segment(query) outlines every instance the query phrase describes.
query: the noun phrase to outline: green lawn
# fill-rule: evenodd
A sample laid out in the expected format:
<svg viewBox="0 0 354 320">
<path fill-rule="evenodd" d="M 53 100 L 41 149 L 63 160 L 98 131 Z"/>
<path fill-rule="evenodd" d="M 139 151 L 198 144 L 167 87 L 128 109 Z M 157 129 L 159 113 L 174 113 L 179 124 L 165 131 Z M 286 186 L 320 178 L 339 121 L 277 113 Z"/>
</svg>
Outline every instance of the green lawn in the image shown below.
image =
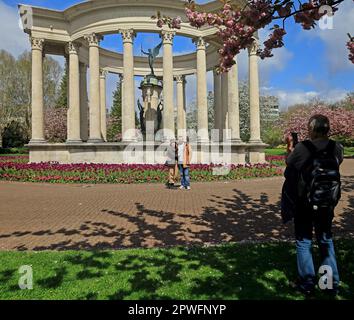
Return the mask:
<svg viewBox="0 0 354 320">
<path fill-rule="evenodd" d="M 265 151 L 266 155 L 269 156 L 281 156 L 286 155 L 286 151 L 285 149 L 275 148 L 267 148 Z"/>
<path fill-rule="evenodd" d="M 0 148 L 0 154 L 9 155 L 28 155 L 29 151 L 30 150 L 26 147 L 21 147 L 17 148 Z"/>
<path fill-rule="evenodd" d="M 167 249 L 145 249 L 110 251 L 88 251 L 0 252 L 0 299 L 6 299 L 181 299 L 185 300 L 206 299 L 303 299 L 303 296 L 297 293 L 289 286 L 289 281 L 295 280 L 296 274 L 295 252 L 293 243 L 269 243 L 267 244 L 233 244 L 204 248 L 193 247 L 189 249 L 180 247 Z M 341 240 L 336 243 L 339 267 L 341 272 L 343 288 L 340 299 L 354 299 L 354 242 L 350 240 Z M 33 290 L 20 290 L 17 284 L 19 275 L 18 268 L 22 265 L 31 265 L 33 269 L 34 285 Z M 318 291 L 317 299 L 328 298 Z"/>
<path fill-rule="evenodd" d="M 268 148 L 270 149 L 266 149 L 265 152 L 267 156 L 277 156 L 286 155 L 286 153 L 285 149 L 275 148 Z M 344 147 L 344 155 L 347 157 L 354 157 L 354 147 Z"/>
<path fill-rule="evenodd" d="M 345 147 L 344 150 L 344 155 L 348 157 L 354 157 L 354 147 Z"/>
</svg>

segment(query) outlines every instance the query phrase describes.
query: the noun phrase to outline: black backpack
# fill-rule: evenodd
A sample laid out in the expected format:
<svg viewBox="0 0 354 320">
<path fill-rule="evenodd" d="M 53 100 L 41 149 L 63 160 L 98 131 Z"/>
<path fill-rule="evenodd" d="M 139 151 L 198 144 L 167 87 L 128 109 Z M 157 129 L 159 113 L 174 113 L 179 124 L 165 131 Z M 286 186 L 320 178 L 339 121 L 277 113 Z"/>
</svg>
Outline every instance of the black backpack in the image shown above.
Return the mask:
<svg viewBox="0 0 354 320">
<path fill-rule="evenodd" d="M 335 141 L 330 140 L 326 148 L 318 151 L 311 141 L 307 140 L 302 142 L 305 147 L 309 150 L 311 156 L 302 168 L 299 181 L 299 196 L 315 211 L 322 209 L 333 209 L 338 203 L 341 197 L 341 181 L 339 169 L 339 162 L 335 155 L 335 149 L 336 145 Z"/>
</svg>

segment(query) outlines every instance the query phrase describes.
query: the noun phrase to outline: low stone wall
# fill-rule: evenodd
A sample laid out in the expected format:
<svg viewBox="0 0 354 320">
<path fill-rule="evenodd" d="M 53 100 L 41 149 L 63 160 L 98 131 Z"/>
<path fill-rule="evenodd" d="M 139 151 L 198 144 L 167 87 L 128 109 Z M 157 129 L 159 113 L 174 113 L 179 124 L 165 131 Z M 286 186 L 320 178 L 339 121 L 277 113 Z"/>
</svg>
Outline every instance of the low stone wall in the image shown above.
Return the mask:
<svg viewBox="0 0 354 320">
<path fill-rule="evenodd" d="M 166 155 L 168 143 L 162 144 L 143 142 L 139 143 L 108 143 L 54 144 L 47 143 L 33 144 L 29 144 L 30 154 L 30 163 L 51 162 L 57 162 L 62 164 L 79 163 L 134 164 L 164 164 L 166 161 Z M 229 143 L 191 143 L 192 151 L 192 163 L 199 164 L 221 163 L 228 164 L 265 163 L 265 155 L 264 151 L 267 145 L 263 144 Z"/>
</svg>

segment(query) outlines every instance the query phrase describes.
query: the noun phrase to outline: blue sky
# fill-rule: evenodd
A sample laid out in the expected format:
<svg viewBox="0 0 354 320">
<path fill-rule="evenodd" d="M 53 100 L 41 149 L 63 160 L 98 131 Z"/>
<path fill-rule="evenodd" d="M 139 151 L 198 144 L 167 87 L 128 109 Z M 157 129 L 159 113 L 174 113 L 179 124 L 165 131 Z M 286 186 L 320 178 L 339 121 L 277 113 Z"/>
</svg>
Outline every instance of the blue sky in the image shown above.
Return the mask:
<svg viewBox="0 0 354 320">
<path fill-rule="evenodd" d="M 354 6 L 352 0 L 346 0 L 339 6 L 340 10 L 334 16 L 332 30 L 319 30 L 303 31 L 300 26 L 293 23 L 289 20 L 286 25 L 287 35 L 285 39 L 285 47 L 277 50 L 274 57 L 259 63 L 261 89 L 263 94 L 273 94 L 279 97 L 282 108 L 286 108 L 290 104 L 307 100 L 314 97 L 318 97 L 327 100 L 332 101 L 342 98 L 349 91 L 354 91 L 354 64 L 350 63 L 347 57 L 348 53 L 345 46 L 348 31 L 354 35 Z M 5 49 L 16 55 L 29 48 L 29 43 L 22 31 L 18 28 L 17 7 L 18 1 L 10 0 L 0 0 L 0 49 Z M 81 1 L 73 0 L 22 0 L 26 4 L 61 10 Z M 135 54 L 140 55 L 141 44 L 145 49 L 159 42 L 158 34 L 139 34 L 135 43 Z M 174 54 L 192 52 L 195 48 L 190 39 L 176 36 L 174 43 Z M 103 47 L 120 52 L 122 51 L 122 41 L 120 35 L 112 35 L 106 37 L 102 43 Z M 191 76 L 187 80 L 187 104 L 192 102 L 195 98 L 195 77 Z M 244 51 L 238 58 L 240 69 L 240 80 L 247 78 L 247 57 Z M 107 93 L 108 103 L 111 104 L 111 97 L 117 77 L 112 75 L 108 79 Z M 212 91 L 212 73 L 208 72 L 208 88 Z M 268 33 L 266 29 L 259 34 L 264 41 Z M 209 1 L 201 0 L 200 3 Z"/>
</svg>

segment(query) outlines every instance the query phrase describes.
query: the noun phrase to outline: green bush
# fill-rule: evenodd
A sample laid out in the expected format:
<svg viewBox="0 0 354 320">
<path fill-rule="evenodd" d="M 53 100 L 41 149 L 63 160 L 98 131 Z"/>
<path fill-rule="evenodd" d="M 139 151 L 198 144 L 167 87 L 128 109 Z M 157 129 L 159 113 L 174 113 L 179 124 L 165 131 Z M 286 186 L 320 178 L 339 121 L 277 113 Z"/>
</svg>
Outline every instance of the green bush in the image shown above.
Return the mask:
<svg viewBox="0 0 354 320">
<path fill-rule="evenodd" d="M 281 128 L 276 126 L 269 126 L 269 127 L 262 130 L 262 141 L 267 144 L 271 147 L 276 147 L 283 143 L 283 132 Z"/>
<path fill-rule="evenodd" d="M 17 148 L 22 147 L 26 144 L 27 144 L 29 140 L 28 138 L 28 134 L 24 125 L 18 122 L 14 121 L 13 120 L 5 129 L 2 135 L 2 147 L 5 148 Z"/>
<path fill-rule="evenodd" d="M 0 148 L 0 154 L 17 154 L 15 155 L 22 154 L 28 154 L 29 152 L 28 148 L 26 147 L 23 147 L 19 148 Z"/>
<path fill-rule="evenodd" d="M 331 137 L 331 138 L 339 142 L 345 147 L 354 147 L 354 137 L 335 136 Z"/>
</svg>

